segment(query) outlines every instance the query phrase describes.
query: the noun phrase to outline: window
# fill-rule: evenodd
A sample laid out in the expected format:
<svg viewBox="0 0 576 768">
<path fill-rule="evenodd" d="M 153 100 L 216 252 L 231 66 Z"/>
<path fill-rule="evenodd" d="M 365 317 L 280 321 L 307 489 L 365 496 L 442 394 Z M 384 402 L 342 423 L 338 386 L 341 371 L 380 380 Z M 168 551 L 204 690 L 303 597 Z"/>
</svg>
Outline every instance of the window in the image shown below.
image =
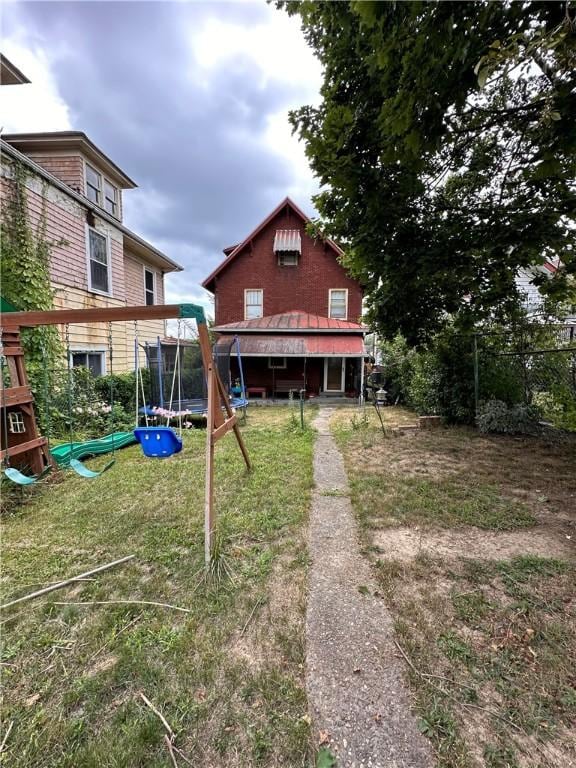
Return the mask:
<svg viewBox="0 0 576 768">
<path fill-rule="evenodd" d="M 8 413 L 9 425 L 9 432 L 15 434 L 20 434 L 25 433 L 26 429 L 25 428 L 24 417 L 22 411 L 14 411 Z"/>
<path fill-rule="evenodd" d="M 102 176 L 103 175 L 87 163 L 85 164 L 86 173 L 86 197 L 94 203 L 100 206 L 113 215 L 118 217 L 118 189 Z"/>
<path fill-rule="evenodd" d="M 299 253 L 297 252 L 280 252 L 278 255 L 278 262 L 280 266 L 297 266 Z"/>
<path fill-rule="evenodd" d="M 86 197 L 93 202 L 99 205 L 101 204 L 102 184 L 102 175 L 89 165 L 86 163 Z"/>
<path fill-rule="evenodd" d="M 245 289 L 245 320 L 259 318 L 263 316 L 263 289 Z"/>
<path fill-rule="evenodd" d="M 145 302 L 148 307 L 155 304 L 155 277 L 154 272 L 145 268 L 144 271 Z"/>
<path fill-rule="evenodd" d="M 118 190 L 111 184 L 106 180 L 104 180 L 104 209 L 113 215 L 117 217 L 117 200 Z"/>
<path fill-rule="evenodd" d="M 88 279 L 89 285 L 89 290 L 109 294 L 111 293 L 110 259 L 108 238 L 93 228 L 87 227 L 88 232 L 87 253 L 89 265 Z"/>
<path fill-rule="evenodd" d="M 329 294 L 329 317 L 337 319 L 347 319 L 347 311 L 348 289 L 330 289 Z"/>
<path fill-rule="evenodd" d="M 73 367 L 84 367 L 91 371 L 93 376 L 101 376 L 104 372 L 104 352 L 76 351 L 71 352 L 71 362 Z"/>
<path fill-rule="evenodd" d="M 268 367 L 271 369 L 286 369 L 286 357 L 268 357 Z"/>
</svg>

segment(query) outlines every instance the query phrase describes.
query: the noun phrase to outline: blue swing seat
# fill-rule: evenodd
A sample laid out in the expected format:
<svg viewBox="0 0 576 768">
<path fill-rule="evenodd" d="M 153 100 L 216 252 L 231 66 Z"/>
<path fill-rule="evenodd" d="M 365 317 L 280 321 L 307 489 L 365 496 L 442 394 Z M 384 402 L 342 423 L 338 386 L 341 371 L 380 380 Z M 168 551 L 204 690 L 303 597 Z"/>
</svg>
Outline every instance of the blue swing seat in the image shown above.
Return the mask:
<svg viewBox="0 0 576 768">
<path fill-rule="evenodd" d="M 182 451 L 182 439 L 169 427 L 154 427 L 139 427 L 134 430 L 134 436 L 141 445 L 144 455 L 148 457 L 161 458 L 166 458 Z"/>
<path fill-rule="evenodd" d="M 25 475 L 14 467 L 8 467 L 4 469 L 4 474 L 8 479 L 17 484 L 24 486 L 33 484 L 46 476 L 51 470 L 51 466 L 47 465 L 38 476 L 29 476 Z"/>
</svg>

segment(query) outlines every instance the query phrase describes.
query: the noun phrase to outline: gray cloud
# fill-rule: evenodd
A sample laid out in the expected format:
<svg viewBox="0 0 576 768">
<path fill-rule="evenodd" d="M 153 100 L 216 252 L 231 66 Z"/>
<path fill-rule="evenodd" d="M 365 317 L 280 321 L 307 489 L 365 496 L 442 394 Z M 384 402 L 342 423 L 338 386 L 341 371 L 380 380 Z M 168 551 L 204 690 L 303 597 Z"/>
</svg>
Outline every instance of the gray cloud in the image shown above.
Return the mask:
<svg viewBox="0 0 576 768">
<path fill-rule="evenodd" d="M 11 6 L 5 17 L 5 34 L 9 34 L 11 23 L 24 24 L 31 41 L 44 49 L 61 96 L 70 110 L 73 129 L 82 130 L 139 184 L 140 189 L 125 193 L 125 222 L 186 267 L 187 273 L 172 280 L 173 293 L 200 295 L 197 285 L 222 259 L 221 249 L 246 235 L 284 196 L 295 180 L 295 171 L 280 147 L 274 149 L 263 141 L 268 116 L 307 98 L 305 83 L 267 80 L 253 59 L 240 54 L 207 72 L 196 61 L 191 36 L 210 17 L 245 23 L 264 22 L 271 9 L 260 3 L 84 2 L 30 2 Z M 298 200 L 309 211 L 309 200 Z"/>
</svg>

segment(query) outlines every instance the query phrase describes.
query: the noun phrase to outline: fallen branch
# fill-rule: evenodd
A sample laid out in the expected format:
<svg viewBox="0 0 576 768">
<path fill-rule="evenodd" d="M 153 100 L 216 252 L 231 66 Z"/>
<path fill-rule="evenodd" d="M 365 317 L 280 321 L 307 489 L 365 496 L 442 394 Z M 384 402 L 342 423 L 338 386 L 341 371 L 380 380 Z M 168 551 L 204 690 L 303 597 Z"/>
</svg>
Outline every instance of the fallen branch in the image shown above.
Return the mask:
<svg viewBox="0 0 576 768">
<path fill-rule="evenodd" d="M 261 596 L 256 602 L 243 628 L 240 633 L 240 636 L 243 636 L 253 617 L 258 606 L 264 602 L 265 598 Z"/>
<path fill-rule="evenodd" d="M 144 702 L 155 715 L 159 718 L 168 734 L 171 740 L 173 739 L 175 734 L 170 726 L 162 714 L 146 696 L 143 692 L 138 693 Z"/>
<path fill-rule="evenodd" d="M 174 750 L 172 742 L 170 738 L 165 734 L 164 736 L 164 740 L 168 748 L 169 752 L 174 768 L 178 768 L 178 766 L 174 752 Z"/>
<path fill-rule="evenodd" d="M 420 677 L 425 678 L 439 679 L 472 691 L 476 691 L 476 689 L 470 686 L 440 675 L 425 673 L 422 672 L 415 667 L 413 663 L 398 642 L 394 638 L 394 643 L 412 670 Z"/>
<path fill-rule="evenodd" d="M 39 590 L 11 601 L 5 604 L 0 606 L 0 610 L 7 608 L 22 602 L 30 600 L 61 588 L 78 581 L 83 580 L 87 577 L 121 564 L 133 559 L 136 555 L 131 555 L 112 562 L 83 573 L 79 575 L 51 585 Z"/>
<path fill-rule="evenodd" d="M 458 699 L 439 685 L 433 686 L 448 698 L 460 705 L 466 708 L 473 708 L 484 712 L 500 720 L 524 735 L 528 735 L 526 731 L 512 721 L 496 712 L 496 711 L 486 707 L 468 702 L 464 702 Z M 442 676 L 424 673 L 417 669 L 411 661 L 398 642 L 395 639 L 394 642 L 404 658 L 414 672 L 422 678 L 432 678 L 441 679 L 467 689 L 475 691 L 475 689 Z"/>
<path fill-rule="evenodd" d="M 148 605 L 167 608 L 190 614 L 192 610 L 173 605 L 159 602 L 139 600 L 109 600 L 107 601 L 96 601 L 74 602 L 55 602 L 54 605 L 71 605 L 80 606 L 103 605 L 121 604 L 136 605 Z"/>
<path fill-rule="evenodd" d="M 2 753 L 6 744 L 14 724 L 14 721 L 11 721 L 8 727 L 0 745 L 0 754 Z"/>
</svg>

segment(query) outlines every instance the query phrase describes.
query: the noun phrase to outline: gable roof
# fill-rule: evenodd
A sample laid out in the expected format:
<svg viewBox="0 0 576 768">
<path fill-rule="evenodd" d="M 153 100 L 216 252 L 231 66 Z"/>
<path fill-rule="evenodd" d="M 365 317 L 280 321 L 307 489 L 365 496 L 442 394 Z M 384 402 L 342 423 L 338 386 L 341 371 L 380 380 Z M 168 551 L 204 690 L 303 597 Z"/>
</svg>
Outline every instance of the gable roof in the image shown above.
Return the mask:
<svg viewBox="0 0 576 768">
<path fill-rule="evenodd" d="M 284 333 L 289 332 L 354 333 L 364 333 L 367 329 L 360 324 L 345 320 L 324 317 L 297 310 L 216 326 L 211 329 L 216 332 L 229 333 L 239 331 L 243 333 L 250 332 Z"/>
<path fill-rule="evenodd" d="M 202 282 L 202 286 L 213 293 L 214 280 L 242 251 L 282 210 L 285 206 L 289 206 L 294 213 L 307 225 L 311 220 L 289 197 L 285 197 L 282 201 L 246 238 L 232 249 L 228 254 L 226 259 Z M 335 252 L 339 256 L 343 255 L 343 251 L 330 239 L 324 240 Z M 228 247 L 224 252 L 229 251 Z"/>
<path fill-rule="evenodd" d="M 5 86 L 5 85 L 26 84 L 31 82 L 7 57 L 0 53 L 0 85 Z"/>
</svg>

